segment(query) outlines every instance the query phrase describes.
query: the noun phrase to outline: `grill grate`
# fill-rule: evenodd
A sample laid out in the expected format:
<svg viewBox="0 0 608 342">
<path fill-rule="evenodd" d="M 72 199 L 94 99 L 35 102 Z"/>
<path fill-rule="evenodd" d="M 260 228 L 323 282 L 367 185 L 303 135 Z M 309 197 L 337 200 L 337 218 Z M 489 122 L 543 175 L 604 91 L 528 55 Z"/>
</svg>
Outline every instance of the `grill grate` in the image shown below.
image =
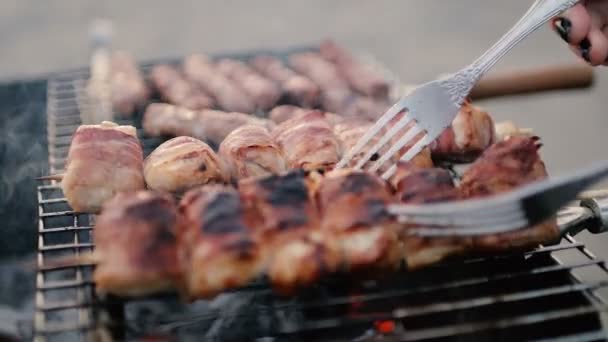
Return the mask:
<svg viewBox="0 0 608 342">
<path fill-rule="evenodd" d="M 189 305 L 179 303 L 174 296 L 124 301 L 114 298 L 101 298 L 96 295 L 91 277 L 94 265 L 67 266 L 51 265 L 46 260 L 59 256 L 77 256 L 94 250 L 91 234 L 95 216 L 73 213 L 67 204 L 58 183 L 47 180 L 38 187 L 39 224 L 35 335 L 35 341 L 93 340 L 109 336 L 117 338 L 147 336 L 211 336 L 232 339 L 272 336 L 272 340 L 307 340 L 328 339 L 369 341 L 384 333 L 394 340 L 406 341 L 460 339 L 468 338 L 502 340 L 605 340 L 607 335 L 602 326 L 600 313 L 608 311 L 600 292 L 608 287 L 608 269 L 605 262 L 595 257 L 584 245 L 568 235 L 559 245 L 542 247 L 526 253 L 448 262 L 418 272 L 402 273 L 374 281 L 353 282 L 346 279 L 330 279 L 292 298 L 279 298 L 261 281 L 246 288 L 230 292 L 213 302 L 199 302 Z M 80 112 L 86 105 L 81 96 L 88 76 L 86 69 L 56 74 L 48 80 L 47 102 L 50 173 L 55 174 L 62 171 L 72 134 L 80 123 Z M 145 136 L 141 128 L 141 112 L 132 120 L 118 120 L 119 123 L 136 125 L 146 155 L 162 141 Z M 592 279 L 585 279 L 585 273 L 592 274 Z M 142 66 L 145 72 L 152 63 Z"/>
</svg>

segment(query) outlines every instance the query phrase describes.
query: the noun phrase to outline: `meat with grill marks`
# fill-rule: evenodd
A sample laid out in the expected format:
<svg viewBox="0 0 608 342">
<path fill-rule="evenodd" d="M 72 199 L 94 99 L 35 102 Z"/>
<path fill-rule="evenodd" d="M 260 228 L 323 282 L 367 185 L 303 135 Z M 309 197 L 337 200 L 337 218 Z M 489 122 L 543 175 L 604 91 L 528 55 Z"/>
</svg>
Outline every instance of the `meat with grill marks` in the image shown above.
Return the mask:
<svg viewBox="0 0 608 342">
<path fill-rule="evenodd" d="M 75 212 L 96 213 L 100 210 L 103 203 L 119 192 L 137 191 L 145 188 L 143 172 L 143 153 L 141 145 L 137 137 L 135 126 L 120 126 L 115 123 L 105 121 L 98 125 L 82 125 L 78 127 L 72 138 L 65 166 L 65 172 L 61 184 L 62 189 L 68 203 Z"/>
<path fill-rule="evenodd" d="M 279 146 L 283 151 L 288 167 L 294 169 L 301 168 L 307 170 L 331 170 L 339 160 L 342 152 L 341 143 L 335 135 L 327 115 L 323 112 L 317 110 L 313 110 L 303 115 L 299 115 L 280 124 L 272 131 L 273 137 Z"/>
<path fill-rule="evenodd" d="M 216 63 L 217 70 L 236 83 L 246 92 L 247 92 L 255 104 L 257 109 L 267 110 L 273 107 L 281 97 L 281 91 L 278 85 L 260 74 L 248 65 L 240 61 L 232 59 L 221 59 Z"/>
<path fill-rule="evenodd" d="M 338 170 L 331 172 L 321 179 L 315 192 L 315 199 L 321 216 L 320 229 L 327 240 L 337 243 L 341 258 L 341 266 L 349 272 L 355 273 L 382 270 L 394 270 L 400 266 L 401 258 L 401 250 L 397 232 L 398 225 L 386 210 L 386 205 L 394 200 L 390 185 L 379 177 L 372 174 L 360 171 Z"/>
<path fill-rule="evenodd" d="M 236 129 L 227 136 L 220 145 L 219 150 L 219 156 L 223 160 L 228 177 L 234 180 L 251 177 L 260 177 L 275 174 L 283 173 L 286 169 L 286 163 L 282 151 L 272 138 L 269 131 L 265 127 L 257 125 L 245 125 Z"/>
<path fill-rule="evenodd" d="M 98 291 L 121 296 L 143 296 L 164 291 L 170 291 L 181 287 L 182 270 L 178 261 L 176 229 L 179 219 L 176 205 L 170 196 L 143 190 L 129 193 L 120 193 L 104 204 L 102 212 L 97 218 L 93 232 L 95 244 L 95 256 L 98 261 L 93 277 Z"/>
<path fill-rule="evenodd" d="M 269 252 L 268 269 L 267 273 L 273 286 L 278 292 L 286 294 L 291 293 L 300 287 L 312 284 L 325 274 L 334 272 L 337 268 L 340 260 L 334 239 L 325 239 L 319 229 L 319 218 L 312 197 L 311 187 L 314 181 L 301 170 L 296 170 L 283 175 L 275 175 L 260 179 L 252 179 L 244 180 L 239 183 L 239 190 L 245 208 L 255 233 L 263 243 Z"/>
<path fill-rule="evenodd" d="M 187 192 L 181 201 L 179 211 L 183 216 L 182 223 L 178 230 L 180 249 L 180 258 L 184 273 L 184 282 L 187 294 L 190 299 L 208 298 L 226 290 L 244 286 L 260 275 L 265 265 L 264 249 L 253 233 L 252 221 L 247 217 L 246 209 L 240 199 L 239 193 L 232 187 L 217 185 L 202 186 Z"/>
<path fill-rule="evenodd" d="M 197 111 L 193 111 L 182 107 L 161 103 L 154 103 L 147 106 L 142 123 L 145 132 L 151 136 L 190 136 L 217 146 L 223 141 L 225 137 L 238 127 L 245 125 L 261 125 L 270 128 L 275 126 L 272 121 L 255 117 L 247 114 L 234 112 L 225 112 L 207 109 Z"/>
<path fill-rule="evenodd" d="M 275 57 L 264 55 L 259 55 L 249 62 L 258 72 L 270 79 L 280 84 L 282 91 L 288 102 L 304 107 L 312 107 L 319 103 L 320 90 L 318 86 L 308 78 L 295 72 L 282 63 L 284 62 Z"/>
<path fill-rule="evenodd" d="M 191 137 L 182 136 L 168 140 L 156 148 L 144 161 L 144 172 L 145 180 L 149 189 L 173 193 L 181 193 L 196 186 L 211 183 L 223 183 L 228 181 L 220 158 L 206 143 Z"/>
<path fill-rule="evenodd" d="M 478 198 L 506 192 L 529 183 L 547 178 L 547 171 L 538 151 L 541 145 L 538 137 L 531 137 L 515 136 L 491 146 L 477 159 L 463 175 L 459 188 L 461 195 L 465 198 Z M 543 223 L 512 232 L 476 237 L 473 240 L 475 250 L 492 251 L 497 251 L 532 248 L 545 243 L 554 241 L 559 238 L 559 231 L 555 217 Z"/>
<path fill-rule="evenodd" d="M 420 204 L 455 201 L 461 197 L 448 170 L 437 168 L 429 168 L 421 167 L 411 161 L 399 163 L 395 174 L 392 179 L 396 189 L 398 201 L 402 203 Z M 452 256 L 465 253 L 472 249 L 472 239 L 468 237 L 445 237 L 437 238 L 421 237 L 408 234 L 408 230 L 414 226 L 406 226 L 399 227 L 399 233 L 403 249 L 403 256 L 408 269 L 414 270 L 434 264 Z"/>
<path fill-rule="evenodd" d="M 216 105 L 213 98 L 191 82 L 185 79 L 182 73 L 176 68 L 167 64 L 157 64 L 152 69 L 150 73 L 150 80 L 163 100 L 175 105 L 194 110 L 206 108 L 212 108 Z"/>
<path fill-rule="evenodd" d="M 254 99 L 248 94 L 244 90 L 239 84 L 233 81 L 220 72 L 217 67 L 207 56 L 200 54 L 194 54 L 184 59 L 183 68 L 186 78 L 200 87 L 214 98 L 221 109 L 230 112 L 253 113 L 256 109 L 256 105 Z"/>
<path fill-rule="evenodd" d="M 367 96 L 384 99 L 388 98 L 390 88 L 387 80 L 379 74 L 374 72 L 367 66 L 360 62 L 345 49 L 332 40 L 325 40 L 320 45 L 320 54 L 326 59 L 334 63 L 337 67 L 341 74 L 349 83 L 352 88 Z"/>
</svg>

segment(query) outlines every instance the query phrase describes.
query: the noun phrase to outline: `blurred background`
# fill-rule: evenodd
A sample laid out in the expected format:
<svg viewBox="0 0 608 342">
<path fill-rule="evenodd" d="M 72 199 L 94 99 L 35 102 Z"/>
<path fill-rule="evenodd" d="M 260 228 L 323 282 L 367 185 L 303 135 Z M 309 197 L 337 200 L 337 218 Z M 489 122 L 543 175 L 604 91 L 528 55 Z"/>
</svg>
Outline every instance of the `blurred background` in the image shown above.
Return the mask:
<svg viewBox="0 0 608 342">
<path fill-rule="evenodd" d="M 41 77 L 50 72 L 84 66 L 88 63 L 90 48 L 88 33 L 91 22 L 97 18 L 109 18 L 114 24 L 113 47 L 129 50 L 140 60 L 183 56 L 192 52 L 213 53 L 265 48 L 283 48 L 317 43 L 324 38 L 332 38 L 353 50 L 372 54 L 406 83 L 420 83 L 431 79 L 442 73 L 453 71 L 469 63 L 501 36 L 526 10 L 532 0 L 408 0 L 376 0 L 238 1 L 234 0 L 212 1 L 116 1 L 70 0 L 59 1 L 3 0 L 0 4 L 0 81 Z M 542 154 L 551 175 L 566 172 L 608 156 L 608 70 L 597 68 L 594 88 L 509 97 L 478 102 L 498 120 L 513 119 L 519 126 L 532 128 L 544 141 Z M 35 114 L 22 121 L 18 116 L 1 115 L 0 160 L 0 216 L 17 210 L 21 199 L 35 197 L 35 189 L 29 181 L 45 171 L 46 145 L 40 134 L 44 128 L 34 126 L 38 119 Z M 577 60 L 557 35 L 544 26 L 516 48 L 492 70 L 505 71 L 517 68 L 531 68 Z M 0 220 L 0 234 L 18 231 L 22 237 L 8 241 L 0 235 L 0 254 L 24 254 L 35 249 L 35 214 L 26 222 Z M 579 238 L 588 244 L 597 254 L 608 256 L 608 236 L 581 234 Z M 23 147 L 24 136 L 32 138 Z M 10 154 L 19 149 L 19 155 Z"/>
</svg>

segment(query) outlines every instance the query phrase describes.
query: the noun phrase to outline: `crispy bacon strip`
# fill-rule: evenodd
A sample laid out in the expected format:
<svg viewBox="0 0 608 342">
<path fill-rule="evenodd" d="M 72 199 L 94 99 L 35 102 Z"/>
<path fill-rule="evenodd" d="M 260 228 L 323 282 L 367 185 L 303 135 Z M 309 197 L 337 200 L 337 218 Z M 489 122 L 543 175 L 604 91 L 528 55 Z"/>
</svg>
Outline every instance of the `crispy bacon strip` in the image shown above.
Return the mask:
<svg viewBox="0 0 608 342">
<path fill-rule="evenodd" d="M 247 113 L 253 113 L 256 109 L 255 102 L 239 85 L 228 78 L 218 71 L 216 66 L 206 56 L 199 54 L 195 54 L 188 57 L 184 60 L 183 67 L 187 79 L 199 86 L 206 92 L 214 97 L 221 109 L 228 111 Z"/>
<path fill-rule="evenodd" d="M 275 174 L 283 173 L 286 169 L 286 163 L 282 151 L 272 138 L 269 131 L 265 127 L 257 125 L 245 125 L 236 129 L 228 135 L 220 145 L 219 150 L 219 155 L 225 163 L 226 169 L 232 179 L 239 179 L 251 177 L 260 177 Z"/>
<path fill-rule="evenodd" d="M 400 266 L 401 252 L 395 222 L 385 209 L 386 205 L 393 201 L 393 195 L 389 185 L 380 178 L 374 175 L 360 171 L 339 170 L 330 172 L 320 182 L 315 192 L 315 198 L 321 217 L 321 231 L 328 236 L 326 240 L 337 242 L 342 257 L 341 264 L 344 268 L 351 272 L 367 271 L 381 269 L 395 269 Z"/>
<path fill-rule="evenodd" d="M 277 84 L 261 75 L 245 63 L 232 59 L 221 59 L 217 64 L 217 69 L 227 77 L 241 86 L 244 91 L 248 93 L 255 103 L 257 108 L 263 110 L 267 110 L 273 107 L 281 97 L 281 91 Z"/>
<path fill-rule="evenodd" d="M 297 170 L 284 175 L 276 175 L 260 179 L 252 179 L 244 180 L 239 183 L 239 192 L 257 235 L 269 251 L 268 275 L 274 288 L 281 293 L 291 293 L 297 288 L 311 284 L 325 274 L 334 272 L 338 266 L 339 256 L 333 242 L 322 238 L 318 229 L 319 219 L 309 189 L 311 185 L 302 170 Z"/>
<path fill-rule="evenodd" d="M 486 150 L 482 155 L 463 175 L 459 188 L 462 195 L 467 198 L 488 196 L 509 191 L 523 185 L 547 178 L 545 166 L 538 153 L 540 146 L 538 137 L 527 137 L 517 136 L 495 144 Z M 474 238 L 473 242 L 475 250 L 496 251 L 533 248 L 538 245 L 553 241 L 559 237 L 559 230 L 555 219 L 549 219 L 544 223 L 517 231 Z"/>
<path fill-rule="evenodd" d="M 150 78 L 152 83 L 163 100 L 175 105 L 194 110 L 206 108 L 212 108 L 216 105 L 214 99 L 199 88 L 184 78 L 184 77 L 175 67 L 165 64 L 158 64 L 153 67 L 150 74 Z"/>
<path fill-rule="evenodd" d="M 112 106 L 119 114 L 126 116 L 131 115 L 137 108 L 142 106 L 147 102 L 150 95 L 142 74 L 137 65 L 133 57 L 128 53 L 124 51 L 117 51 L 112 54 L 110 63 L 111 65 L 110 82 Z"/>
<path fill-rule="evenodd" d="M 182 274 L 177 255 L 176 227 L 178 222 L 177 208 L 170 196 L 143 190 L 130 193 L 120 193 L 104 204 L 102 212 L 96 219 L 96 225 L 93 231 L 95 243 L 95 254 L 98 260 L 93 277 L 97 290 L 122 296 L 143 296 L 180 287 Z"/>
<path fill-rule="evenodd" d="M 260 275 L 264 267 L 265 261 L 263 250 L 253 234 L 238 192 L 231 187 L 215 185 L 194 189 L 186 193 L 180 204 L 179 209 L 184 218 L 179 229 L 180 257 L 184 271 L 184 282 L 189 299 L 208 298 L 228 289 L 244 286 L 255 278 Z"/>
<path fill-rule="evenodd" d="M 120 126 L 112 122 L 105 121 L 98 125 L 81 125 L 73 135 L 65 167 L 65 174 L 61 183 L 62 190 L 73 210 L 80 212 L 94 213 L 98 212 L 104 202 L 119 192 L 133 191 L 145 188 L 143 173 L 143 151 L 133 126 Z"/>
<path fill-rule="evenodd" d="M 278 58 L 266 55 L 262 55 L 254 58 L 250 63 L 258 72 L 281 85 L 282 90 L 288 102 L 304 107 L 313 107 L 319 102 L 320 90 L 318 86 L 308 78 L 296 73 L 281 62 Z"/>
<path fill-rule="evenodd" d="M 469 162 L 474 160 L 487 148 L 496 141 L 494 121 L 488 113 L 473 105 L 466 101 L 452 123 L 431 145 L 431 152 L 434 159 L 442 161 L 459 162 Z"/>
<path fill-rule="evenodd" d="M 389 83 L 381 76 L 362 64 L 345 49 L 333 41 L 328 39 L 323 41 L 320 45 L 320 52 L 323 57 L 335 64 L 342 75 L 349 83 L 351 87 L 365 95 L 372 97 L 383 99 L 388 98 L 389 92 Z"/>
<path fill-rule="evenodd" d="M 339 160 L 342 152 L 340 143 L 334 133 L 325 113 L 317 110 L 312 110 L 305 114 L 297 116 L 278 125 L 272 132 L 273 137 L 283 152 L 289 168 L 302 168 L 306 170 L 331 170 Z"/>
<path fill-rule="evenodd" d="M 244 125 L 261 125 L 272 129 L 275 125 L 269 120 L 254 117 L 246 114 L 234 112 L 225 112 L 207 109 L 198 111 L 194 111 L 184 108 L 168 104 L 158 103 L 151 103 L 146 109 L 143 120 L 143 127 L 145 132 L 151 136 L 190 136 L 208 142 L 215 144 L 219 144 L 230 133 L 237 128 Z"/>
<path fill-rule="evenodd" d="M 144 161 L 144 176 L 149 189 L 174 193 L 180 193 L 196 186 L 211 183 L 222 183 L 228 180 L 224 175 L 224 171 L 218 155 L 206 143 L 191 137 L 181 136 L 169 140 L 161 144 Z"/>
</svg>

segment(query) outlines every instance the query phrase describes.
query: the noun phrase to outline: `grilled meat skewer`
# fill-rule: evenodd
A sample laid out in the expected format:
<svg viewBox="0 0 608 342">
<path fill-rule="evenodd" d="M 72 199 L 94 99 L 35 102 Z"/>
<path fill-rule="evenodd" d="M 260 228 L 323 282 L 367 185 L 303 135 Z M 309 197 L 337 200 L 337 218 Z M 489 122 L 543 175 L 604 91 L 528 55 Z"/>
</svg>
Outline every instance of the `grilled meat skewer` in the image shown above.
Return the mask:
<svg viewBox="0 0 608 342">
<path fill-rule="evenodd" d="M 133 57 L 128 53 L 124 51 L 117 51 L 112 54 L 110 64 L 110 83 L 112 107 L 120 114 L 124 116 L 130 116 L 139 107 L 143 106 L 148 101 L 150 93 L 146 85 L 145 81 L 141 72 Z"/>
<path fill-rule="evenodd" d="M 244 91 L 248 93 L 256 105 L 257 109 L 267 110 L 273 107 L 281 97 L 281 92 L 279 86 L 261 75 L 252 68 L 243 62 L 232 59 L 223 59 L 218 61 L 216 65 L 219 72 L 241 86 Z"/>
<path fill-rule="evenodd" d="M 206 143 L 191 137 L 182 136 L 168 140 L 156 148 L 144 161 L 144 175 L 148 188 L 154 190 L 173 193 L 181 193 L 196 186 L 211 183 L 223 183 L 228 181 L 219 157 Z"/>
<path fill-rule="evenodd" d="M 252 232 L 253 230 L 237 191 L 231 187 L 216 185 L 205 186 L 188 191 L 181 202 L 179 209 L 184 218 L 179 229 L 180 258 L 184 271 L 184 281 L 187 295 L 190 299 L 209 298 L 223 291 L 245 285 L 261 274 L 265 264 L 265 260 L 261 246 Z"/>
<path fill-rule="evenodd" d="M 282 151 L 272 138 L 269 131 L 265 127 L 258 125 L 245 125 L 236 129 L 227 136 L 220 145 L 219 150 L 219 156 L 223 159 L 226 171 L 233 180 L 251 177 L 259 177 L 283 173 L 286 169 L 286 163 Z"/>
<path fill-rule="evenodd" d="M 237 128 L 244 125 L 261 125 L 270 128 L 274 127 L 274 123 L 269 120 L 259 118 L 246 114 L 234 112 L 224 112 L 215 110 L 205 109 L 197 111 L 193 111 L 182 107 L 161 103 L 154 103 L 147 106 L 142 123 L 144 130 L 149 136 L 188 136 L 217 145 L 221 143 L 227 135 Z"/>
<path fill-rule="evenodd" d="M 143 152 L 134 126 L 120 126 L 112 122 L 105 121 L 98 125 L 81 125 L 73 135 L 66 162 L 65 172 L 61 184 L 62 189 L 70 206 L 77 212 L 95 213 L 99 211 L 103 203 L 118 193 L 140 190 L 145 188 L 143 172 Z"/>
<path fill-rule="evenodd" d="M 97 264 L 93 277 L 96 287 L 100 291 L 122 296 L 142 296 L 181 288 L 182 271 L 178 261 L 177 251 L 176 228 L 179 220 L 176 206 L 170 196 L 148 191 L 138 191 L 136 192 L 119 194 L 104 204 L 102 212 L 97 218 L 96 225 L 93 231 L 96 248 L 94 252 Z"/>
<path fill-rule="evenodd" d="M 187 79 L 199 86 L 207 93 L 213 96 L 220 108 L 223 110 L 232 112 L 253 113 L 256 108 L 254 100 L 235 82 L 231 80 L 222 74 L 208 57 L 201 54 L 194 54 L 185 59 L 183 65 L 183 69 Z"/>
<path fill-rule="evenodd" d="M 214 99 L 185 78 L 176 68 L 166 64 L 158 64 L 153 67 L 150 74 L 150 78 L 153 85 L 164 100 L 172 104 L 193 110 L 208 108 L 212 108 L 216 105 Z"/>
<path fill-rule="evenodd" d="M 282 90 L 289 103 L 296 104 L 303 107 L 312 107 L 319 103 L 320 90 L 318 86 L 308 78 L 301 75 L 295 72 L 282 63 L 279 59 L 271 56 L 266 56 L 262 55 L 255 58 L 249 62 L 258 72 L 281 85 Z"/>
</svg>

